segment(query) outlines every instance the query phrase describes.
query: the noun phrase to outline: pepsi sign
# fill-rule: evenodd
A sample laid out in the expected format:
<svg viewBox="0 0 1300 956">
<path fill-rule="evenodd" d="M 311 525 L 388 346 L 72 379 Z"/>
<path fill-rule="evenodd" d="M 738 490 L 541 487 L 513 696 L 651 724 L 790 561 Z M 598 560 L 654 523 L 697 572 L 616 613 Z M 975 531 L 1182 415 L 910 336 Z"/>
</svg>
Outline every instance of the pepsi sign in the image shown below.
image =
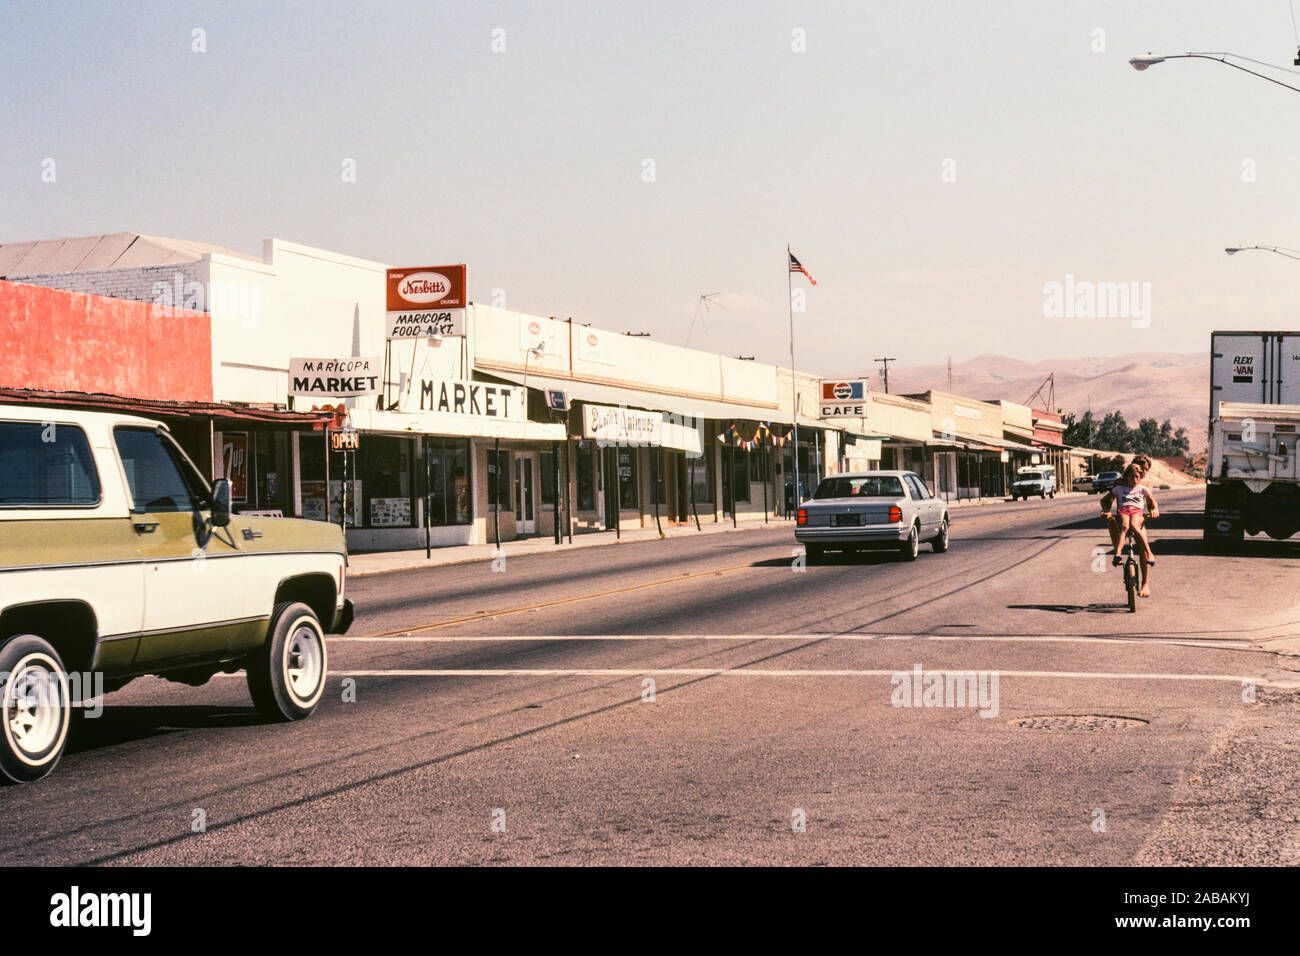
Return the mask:
<svg viewBox="0 0 1300 956">
<path fill-rule="evenodd" d="M 821 384 L 820 407 L 820 415 L 821 419 L 866 417 L 867 384 L 865 380 L 824 380 Z"/>
</svg>

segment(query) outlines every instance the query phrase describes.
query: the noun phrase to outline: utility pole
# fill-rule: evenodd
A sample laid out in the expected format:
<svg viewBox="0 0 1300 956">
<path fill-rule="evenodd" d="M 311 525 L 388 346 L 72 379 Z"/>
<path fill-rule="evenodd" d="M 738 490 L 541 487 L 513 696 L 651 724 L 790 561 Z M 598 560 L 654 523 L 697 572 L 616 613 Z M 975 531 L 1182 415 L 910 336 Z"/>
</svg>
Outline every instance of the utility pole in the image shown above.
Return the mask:
<svg viewBox="0 0 1300 956">
<path fill-rule="evenodd" d="M 889 394 L 888 371 L 888 366 L 890 362 L 896 361 L 896 358 L 890 357 L 874 359 L 882 365 L 882 372 L 885 392 Z"/>
<path fill-rule="evenodd" d="M 953 388 L 952 377 L 952 365 L 951 358 L 949 355 L 947 362 L 947 384 L 948 390 L 951 394 Z"/>
</svg>

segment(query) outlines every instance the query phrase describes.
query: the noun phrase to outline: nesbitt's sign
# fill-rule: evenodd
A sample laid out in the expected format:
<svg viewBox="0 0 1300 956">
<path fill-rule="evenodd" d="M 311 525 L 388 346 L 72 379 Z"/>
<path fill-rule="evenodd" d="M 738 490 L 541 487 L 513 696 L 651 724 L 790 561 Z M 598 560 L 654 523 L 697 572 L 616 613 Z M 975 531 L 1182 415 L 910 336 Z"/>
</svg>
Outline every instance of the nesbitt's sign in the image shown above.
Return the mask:
<svg viewBox="0 0 1300 956">
<path fill-rule="evenodd" d="M 382 363 L 381 357 L 353 357 L 349 358 L 291 358 L 289 369 L 289 394 L 293 396 L 358 397 L 379 394 Z"/>
<path fill-rule="evenodd" d="M 438 336 L 461 336 L 465 335 L 466 265 L 391 269 L 386 272 L 386 317 L 388 321 L 388 339 L 411 339 Z"/>
<path fill-rule="evenodd" d="M 821 383 L 820 419 L 866 417 L 867 384 L 865 380 L 833 381 L 826 380 Z"/>
<path fill-rule="evenodd" d="M 524 388 L 518 386 L 455 379 L 421 378 L 404 394 L 399 407 L 402 412 L 417 412 L 428 411 L 520 421 L 525 420 Z"/>
</svg>

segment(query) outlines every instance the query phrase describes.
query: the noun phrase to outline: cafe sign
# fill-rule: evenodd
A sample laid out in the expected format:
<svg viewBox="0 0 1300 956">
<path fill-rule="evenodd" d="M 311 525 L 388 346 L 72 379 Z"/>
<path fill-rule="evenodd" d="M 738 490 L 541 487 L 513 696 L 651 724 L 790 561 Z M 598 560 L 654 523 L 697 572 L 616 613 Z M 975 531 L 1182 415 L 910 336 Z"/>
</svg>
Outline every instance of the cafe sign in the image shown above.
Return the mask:
<svg viewBox="0 0 1300 956">
<path fill-rule="evenodd" d="M 466 265 L 457 265 L 387 269 L 386 278 L 387 339 L 414 339 L 465 335 L 466 289 Z"/>
</svg>

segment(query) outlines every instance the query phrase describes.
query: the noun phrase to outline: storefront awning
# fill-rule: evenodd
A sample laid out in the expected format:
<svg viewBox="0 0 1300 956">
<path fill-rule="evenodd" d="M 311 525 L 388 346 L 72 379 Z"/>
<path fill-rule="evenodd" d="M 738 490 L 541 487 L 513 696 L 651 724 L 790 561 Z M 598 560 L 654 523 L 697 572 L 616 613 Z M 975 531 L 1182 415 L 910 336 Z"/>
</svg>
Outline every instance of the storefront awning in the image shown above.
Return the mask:
<svg viewBox="0 0 1300 956">
<path fill-rule="evenodd" d="M 570 400 L 615 406 L 625 406 L 683 416 L 723 421 L 735 420 L 781 424 L 791 424 L 791 416 L 781 409 L 727 402 L 704 400 L 619 386 L 600 384 L 566 378 L 529 373 L 526 387 L 538 389 L 556 389 L 566 392 Z M 519 385 L 524 385 L 524 375 L 487 369 L 483 373 Z M 819 420 L 799 415 L 799 427 L 821 429 L 834 428 Z"/>
<path fill-rule="evenodd" d="M 431 411 L 407 413 L 366 409 L 353 409 L 350 413 L 351 423 L 357 431 L 493 439 L 562 442 L 566 440 L 566 426 L 561 423 L 550 423 Z"/>
<path fill-rule="evenodd" d="M 284 409 L 222 402 L 183 401 L 136 398 L 100 393 L 0 387 L 0 404 L 29 404 L 54 405 L 88 410 L 121 412 L 155 418 L 210 419 L 219 429 L 223 426 L 247 427 L 259 424 L 305 430 L 320 429 L 333 418 L 333 411 L 289 411 Z"/>
</svg>

